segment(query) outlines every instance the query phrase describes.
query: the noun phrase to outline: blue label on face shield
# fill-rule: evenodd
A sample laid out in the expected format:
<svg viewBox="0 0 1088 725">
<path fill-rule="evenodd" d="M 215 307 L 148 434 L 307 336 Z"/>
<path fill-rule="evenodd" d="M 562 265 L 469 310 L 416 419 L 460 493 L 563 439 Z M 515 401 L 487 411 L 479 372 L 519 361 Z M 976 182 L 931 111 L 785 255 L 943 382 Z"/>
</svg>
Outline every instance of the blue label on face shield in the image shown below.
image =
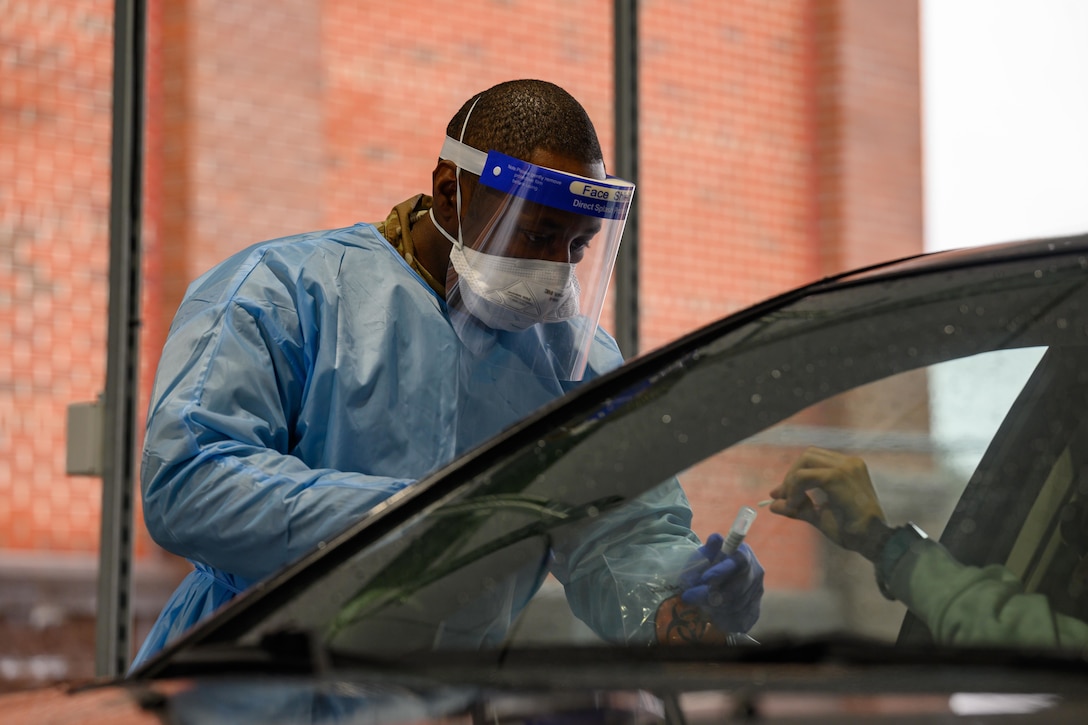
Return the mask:
<svg viewBox="0 0 1088 725">
<path fill-rule="evenodd" d="M 602 219 L 625 219 L 629 209 L 635 185 L 618 179 L 596 180 L 539 166 L 495 151 L 490 151 L 480 177 L 481 183 L 493 189 L 553 208 Z"/>
</svg>

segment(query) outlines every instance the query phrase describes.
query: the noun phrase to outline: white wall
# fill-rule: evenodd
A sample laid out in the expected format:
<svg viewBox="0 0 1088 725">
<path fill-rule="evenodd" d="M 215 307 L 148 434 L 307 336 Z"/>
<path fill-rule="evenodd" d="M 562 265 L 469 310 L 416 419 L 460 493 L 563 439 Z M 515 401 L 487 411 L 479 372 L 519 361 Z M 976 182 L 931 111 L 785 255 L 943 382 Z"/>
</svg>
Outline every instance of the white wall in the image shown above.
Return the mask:
<svg viewBox="0 0 1088 725">
<path fill-rule="evenodd" d="M 1088 231 L 1088 0 L 921 0 L 925 158 L 926 249 L 936 249 Z"/>
</svg>

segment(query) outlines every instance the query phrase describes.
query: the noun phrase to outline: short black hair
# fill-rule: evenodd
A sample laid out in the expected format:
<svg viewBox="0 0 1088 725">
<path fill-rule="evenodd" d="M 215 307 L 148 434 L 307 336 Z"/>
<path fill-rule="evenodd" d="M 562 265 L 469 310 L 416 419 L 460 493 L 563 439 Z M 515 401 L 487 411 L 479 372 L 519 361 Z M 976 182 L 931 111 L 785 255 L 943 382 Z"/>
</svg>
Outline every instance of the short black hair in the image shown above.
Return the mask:
<svg viewBox="0 0 1088 725">
<path fill-rule="evenodd" d="M 561 87 L 547 81 L 523 79 L 503 82 L 475 95 L 464 104 L 447 126 L 447 136 L 460 140 L 466 116 L 469 124 L 464 130 L 463 142 L 484 152 L 493 150 L 522 159 L 528 159 L 533 152 L 539 150 L 558 154 L 588 164 L 604 161 L 594 125 L 582 105 Z"/>
</svg>

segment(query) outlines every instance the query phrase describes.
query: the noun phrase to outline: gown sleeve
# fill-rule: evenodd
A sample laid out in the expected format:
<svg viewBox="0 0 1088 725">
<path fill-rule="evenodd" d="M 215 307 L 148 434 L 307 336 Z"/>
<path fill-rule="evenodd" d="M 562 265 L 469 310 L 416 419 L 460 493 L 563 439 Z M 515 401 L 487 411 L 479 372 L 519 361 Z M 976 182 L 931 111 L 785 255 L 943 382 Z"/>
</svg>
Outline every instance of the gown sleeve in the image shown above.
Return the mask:
<svg viewBox="0 0 1088 725">
<path fill-rule="evenodd" d="M 556 542 L 553 555 L 552 572 L 564 587 L 572 612 L 605 640 L 623 644 L 652 644 L 656 637 L 654 620 L 659 604 L 679 592 L 678 575 L 698 549 L 700 542 L 691 529 L 692 513 L 685 494 L 676 479 L 671 479 L 596 520 L 573 529 Z"/>
<path fill-rule="evenodd" d="M 148 416 L 141 471 L 144 520 L 154 540 L 170 552 L 252 581 L 264 578 L 341 531 L 412 481 L 309 467 L 292 452 L 302 426 L 308 423 L 299 416 L 304 395 L 315 376 L 332 374 L 316 367 L 315 345 L 290 283 L 253 282 L 255 259 L 242 268 L 199 280 L 190 290 L 177 315 L 162 354 Z M 244 280 L 246 295 L 237 293 Z"/>
<path fill-rule="evenodd" d="M 678 480 L 670 479 L 597 520 L 575 527 L 558 538 L 554 545 L 551 571 L 563 586 L 572 612 L 605 640 L 615 643 L 645 645 L 656 640 L 654 620 L 659 605 L 679 591 L 678 576 L 702 543 L 691 529 L 692 513 L 688 500 Z M 589 357 L 589 379 L 621 365 L 623 360 L 615 340 L 599 329 Z"/>
</svg>

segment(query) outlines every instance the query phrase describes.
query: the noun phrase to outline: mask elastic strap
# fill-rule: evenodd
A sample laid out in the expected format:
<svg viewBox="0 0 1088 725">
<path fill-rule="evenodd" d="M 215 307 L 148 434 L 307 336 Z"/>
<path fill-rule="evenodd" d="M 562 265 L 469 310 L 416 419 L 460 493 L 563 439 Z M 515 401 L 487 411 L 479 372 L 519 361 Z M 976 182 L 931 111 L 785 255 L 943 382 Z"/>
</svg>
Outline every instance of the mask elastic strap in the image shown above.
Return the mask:
<svg viewBox="0 0 1088 725">
<path fill-rule="evenodd" d="M 458 241 L 460 246 L 463 246 L 460 217 L 461 217 L 461 205 L 460 176 L 461 166 L 457 165 L 455 174 L 457 182 L 456 197 L 456 205 L 458 224 Z M 464 144 L 464 136 L 467 129 L 467 125 L 474 109 L 481 96 L 477 96 L 474 100 L 467 113 L 463 123 L 459 139 L 459 143 Z"/>
<path fill-rule="evenodd" d="M 453 140 L 447 136 L 440 154 L 440 158 L 452 160 L 455 165 L 456 190 L 455 194 L 458 230 L 456 240 L 438 223 L 433 214 L 433 205 L 429 212 L 432 222 L 442 235 L 453 244 L 459 248 L 463 248 L 463 238 L 460 218 L 462 203 L 460 187 L 460 174 L 463 163 L 473 163 L 469 154 L 457 153 L 466 149 L 482 153 L 464 144 L 464 137 L 470 117 L 481 96 L 477 95 L 467 113 L 457 143 L 460 148 L 458 149 L 451 144 Z M 479 162 L 480 172 L 483 168 L 483 162 Z M 486 154 L 482 154 L 485 159 Z"/>
</svg>

